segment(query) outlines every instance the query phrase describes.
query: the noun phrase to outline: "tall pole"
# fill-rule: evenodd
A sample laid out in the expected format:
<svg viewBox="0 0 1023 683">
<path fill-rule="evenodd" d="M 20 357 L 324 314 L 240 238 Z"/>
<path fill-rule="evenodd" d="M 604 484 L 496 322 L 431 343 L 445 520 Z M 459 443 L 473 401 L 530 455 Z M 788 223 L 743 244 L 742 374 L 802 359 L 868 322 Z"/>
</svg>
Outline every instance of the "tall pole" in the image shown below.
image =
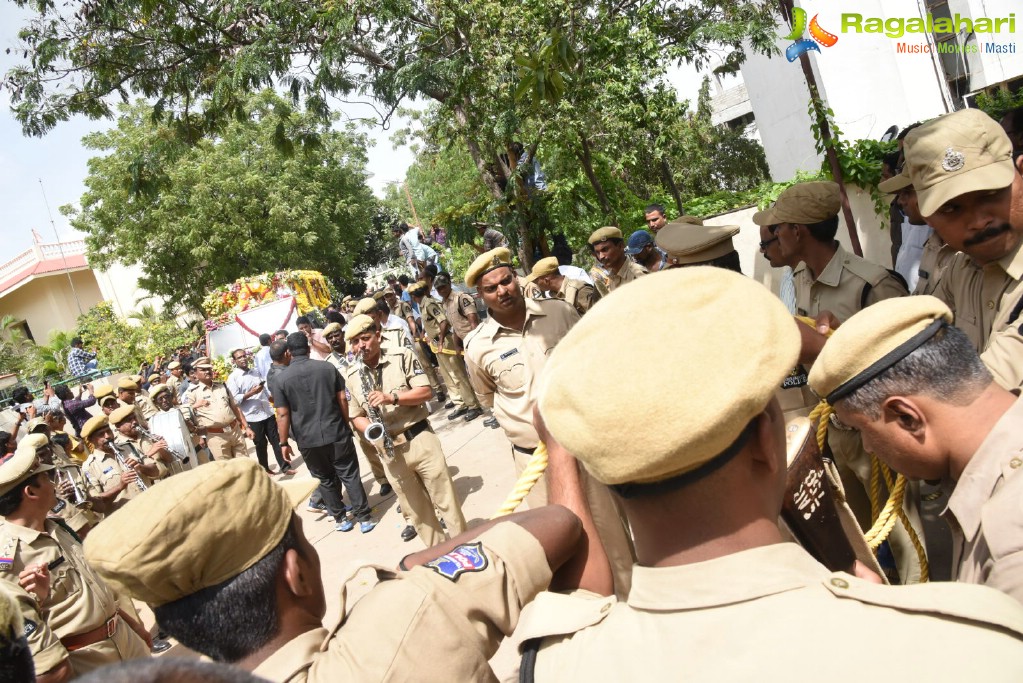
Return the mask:
<svg viewBox="0 0 1023 683">
<path fill-rule="evenodd" d="M 416 210 L 409 190 L 406 182 L 402 182 L 402 186 L 406 196 L 415 222 L 421 231 L 423 228 L 418 218 Z"/>
<path fill-rule="evenodd" d="M 84 313 L 69 270 L 67 259 L 61 244 L 48 202 L 42 180 L 39 178 L 38 180 L 51 225 L 59 252 L 61 256 L 72 293 L 75 299 L 80 316 Z"/>
<path fill-rule="evenodd" d="M 862 249 L 856 228 L 844 181 L 844 176 L 840 165 L 832 136 L 825 112 L 822 110 L 818 87 L 807 52 L 803 52 L 799 57 L 800 63 L 809 91 L 815 117 L 820 131 L 821 139 L 832 176 L 839 188 L 842 211 L 846 222 L 850 240 L 850 244 L 855 254 L 862 257 Z M 792 0 L 780 0 L 783 17 L 791 23 L 793 4 Z"/>
</svg>

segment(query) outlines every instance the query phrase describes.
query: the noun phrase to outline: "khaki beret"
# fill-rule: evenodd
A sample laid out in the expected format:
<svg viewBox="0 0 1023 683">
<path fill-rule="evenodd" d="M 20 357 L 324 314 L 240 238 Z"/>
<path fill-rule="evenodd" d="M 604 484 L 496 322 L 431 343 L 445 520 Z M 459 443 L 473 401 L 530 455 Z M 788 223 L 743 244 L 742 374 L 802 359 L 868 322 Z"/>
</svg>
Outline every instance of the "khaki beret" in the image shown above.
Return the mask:
<svg viewBox="0 0 1023 683">
<path fill-rule="evenodd" d="M 485 274 L 498 268 L 505 267 L 513 268 L 512 257 L 511 251 L 506 247 L 499 247 L 486 252 L 476 258 L 466 271 L 465 280 L 465 284 L 469 287 L 475 287 L 480 278 Z"/>
<path fill-rule="evenodd" d="M 193 363 L 193 368 L 212 368 L 213 366 L 212 362 L 210 358 L 206 356 L 203 356 L 196 359 Z"/>
<path fill-rule="evenodd" d="M 139 385 L 130 377 L 123 377 L 118 381 L 117 386 L 118 390 L 126 390 L 139 391 Z"/>
<path fill-rule="evenodd" d="M 181 367 L 181 363 L 178 361 L 173 361 L 168 364 L 168 370 L 172 370 Z"/>
<path fill-rule="evenodd" d="M 160 606 L 233 578 L 260 560 L 280 542 L 291 521 L 294 507 L 305 500 L 319 483 L 314 479 L 301 479 L 280 484 L 274 483 L 253 459 L 238 458 L 226 461 L 215 461 L 171 477 L 132 500 L 90 532 L 85 544 L 86 557 L 90 565 L 113 587 L 153 606 Z"/>
<path fill-rule="evenodd" d="M 91 417 L 83 426 L 80 431 L 80 438 L 87 439 L 94 433 L 109 425 L 109 420 L 108 416 L 104 414 Z"/>
<path fill-rule="evenodd" d="M 377 301 L 371 297 L 366 297 L 359 300 L 353 311 L 355 315 L 366 314 L 376 311 L 377 305 Z M 423 283 L 423 287 L 425 290 L 425 283 Z"/>
<path fill-rule="evenodd" d="M 20 482 L 37 473 L 54 469 L 54 466 L 41 463 L 36 453 L 36 449 L 49 442 L 44 435 L 28 435 L 22 439 L 14 453 L 0 465 L 0 495 L 6 494 L 15 488 Z"/>
<path fill-rule="evenodd" d="M 536 262 L 532 270 L 526 280 L 529 282 L 533 282 L 540 277 L 559 272 L 559 263 L 556 257 L 546 257 Z"/>
<path fill-rule="evenodd" d="M 342 330 L 342 325 L 336 322 L 331 322 L 323 329 L 322 333 L 324 337 L 325 337 L 334 333 Z"/>
<path fill-rule="evenodd" d="M 970 192 L 1000 189 L 1012 184 L 1015 173 L 1012 157 L 1012 143 L 998 122 L 979 109 L 964 109 L 940 117 L 916 128 L 907 135 L 903 144 L 905 160 L 903 171 L 910 179 L 916 191 L 921 215 L 928 216 L 935 214 L 942 205 L 954 198 Z"/>
<path fill-rule="evenodd" d="M 105 383 L 96 385 L 93 396 L 100 402 L 105 398 L 114 395 L 114 390 L 113 386 L 107 383 Z"/>
<path fill-rule="evenodd" d="M 707 226 L 674 222 L 668 224 L 658 232 L 655 238 L 656 245 L 667 253 L 670 263 L 682 265 L 689 265 L 707 262 L 735 251 L 732 237 L 740 232 L 739 226 Z"/>
<path fill-rule="evenodd" d="M 365 332 L 377 324 L 370 316 L 363 314 L 355 315 L 349 322 L 345 330 L 345 340 L 350 341 L 359 335 Z"/>
<path fill-rule="evenodd" d="M 166 391 L 170 391 L 169 385 L 157 383 L 150 387 L 150 398 L 154 399 L 160 394 Z"/>
<path fill-rule="evenodd" d="M 942 301 L 932 296 L 912 296 L 884 300 L 866 308 L 852 316 L 835 331 L 827 341 L 809 373 L 808 382 L 815 393 L 832 404 L 849 395 L 903 359 L 953 321 L 952 311 Z"/>
<path fill-rule="evenodd" d="M 117 425 L 125 420 L 129 417 L 135 415 L 135 407 L 132 405 L 126 405 L 119 408 L 110 413 L 109 418 L 109 423 L 112 425 Z"/>
<path fill-rule="evenodd" d="M 623 240 L 623 234 L 619 228 L 612 226 L 605 226 L 607 227 L 602 227 L 593 232 L 588 239 L 588 244 L 593 245 L 611 239 Z"/>
<path fill-rule="evenodd" d="M 143 380 L 143 379 L 142 375 L 137 374 L 129 376 L 129 378 L 137 385 L 141 385 Z"/>
<path fill-rule="evenodd" d="M 350 301 L 353 299 L 352 295 L 347 295 L 342 299 L 342 303 L 345 303 Z"/>
<path fill-rule="evenodd" d="M 611 484 L 656 482 L 689 472 L 721 455 L 736 441 L 753 418 L 763 411 L 796 363 L 801 340 L 797 324 L 780 300 L 755 280 L 721 268 L 698 266 L 665 271 L 655 277 L 641 278 L 589 311 L 554 348 L 540 377 L 538 406 L 549 431 L 600 483 Z M 608 393 L 605 379 L 592 371 L 594 358 L 617 358 L 625 348 L 634 358 L 663 358 L 665 339 L 670 339 L 675 362 L 638 364 L 630 368 L 630 381 Z M 649 386 L 699 387 L 699 391 L 680 392 L 668 400 Z M 743 334 L 737 334 L 733 312 L 744 310 Z"/>
<path fill-rule="evenodd" d="M 26 423 L 25 429 L 26 433 L 30 434 L 37 428 L 41 426 L 46 427 L 46 422 L 44 418 L 38 416 L 31 419 Z"/>
<path fill-rule="evenodd" d="M 16 600 L 9 590 L 0 585 L 0 645 L 4 651 L 9 651 L 7 643 L 11 643 L 24 637 L 24 623 L 22 614 Z"/>
<path fill-rule="evenodd" d="M 385 296 L 387 292 L 383 289 L 374 292 L 372 299 L 377 302 L 381 301 Z"/>
<path fill-rule="evenodd" d="M 152 373 L 147 379 L 147 380 L 149 384 L 153 384 L 159 382 L 161 375 L 157 373 Z"/>
<path fill-rule="evenodd" d="M 795 184 L 783 191 L 771 208 L 754 214 L 752 221 L 758 225 L 770 226 L 785 223 L 809 225 L 823 221 L 837 215 L 841 208 L 840 190 L 837 183 L 829 181 L 814 181 Z"/>
</svg>

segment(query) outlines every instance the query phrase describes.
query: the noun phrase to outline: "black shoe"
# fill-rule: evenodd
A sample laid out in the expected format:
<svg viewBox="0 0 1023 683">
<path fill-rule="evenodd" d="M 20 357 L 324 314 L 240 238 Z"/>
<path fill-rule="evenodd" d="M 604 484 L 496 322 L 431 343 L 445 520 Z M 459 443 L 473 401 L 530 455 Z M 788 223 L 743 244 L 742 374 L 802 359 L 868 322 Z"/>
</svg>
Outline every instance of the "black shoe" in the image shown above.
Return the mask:
<svg viewBox="0 0 1023 683">
<path fill-rule="evenodd" d="M 172 644 L 166 640 L 159 638 L 153 638 L 153 644 L 151 650 L 151 654 L 159 654 L 168 650 L 172 647 Z"/>
<path fill-rule="evenodd" d="M 499 426 L 497 421 L 495 417 L 491 417 L 484 420 L 483 424 L 487 427 L 495 428 Z"/>
<path fill-rule="evenodd" d="M 483 415 L 483 411 L 478 408 L 471 408 L 466 414 L 463 421 L 470 422 L 474 420 Z"/>
<path fill-rule="evenodd" d="M 446 409 L 450 409 L 455 407 L 455 403 L 451 401 L 449 401 L 445 403 L 443 407 Z"/>
<path fill-rule="evenodd" d="M 441 391 L 442 392 L 437 392 L 434 400 L 443 403 L 447 400 L 447 396 L 445 392 Z"/>
<path fill-rule="evenodd" d="M 385 483 L 381 485 L 379 493 L 382 496 L 388 496 L 393 492 L 393 488 L 390 484 L 385 482 Z"/>
<path fill-rule="evenodd" d="M 417 532 L 415 528 L 411 525 L 407 525 L 401 532 L 401 537 L 403 541 L 407 542 L 411 540 L 417 536 Z"/>
<path fill-rule="evenodd" d="M 448 420 L 453 420 L 464 415 L 468 412 L 468 409 L 463 406 L 454 411 L 448 415 Z"/>
</svg>

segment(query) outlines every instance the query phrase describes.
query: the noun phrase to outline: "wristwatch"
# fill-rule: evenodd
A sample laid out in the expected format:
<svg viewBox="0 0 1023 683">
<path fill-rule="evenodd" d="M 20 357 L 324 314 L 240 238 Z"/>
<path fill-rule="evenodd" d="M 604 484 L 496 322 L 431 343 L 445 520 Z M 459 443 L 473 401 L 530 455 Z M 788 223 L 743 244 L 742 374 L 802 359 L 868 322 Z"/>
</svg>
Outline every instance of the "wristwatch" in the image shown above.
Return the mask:
<svg viewBox="0 0 1023 683">
<path fill-rule="evenodd" d="M 289 447 L 289 443 L 287 442 L 279 442 L 279 447 L 282 448 Z"/>
<path fill-rule="evenodd" d="M 392 392 L 393 405 L 396 406 L 399 404 L 399 400 L 397 392 Z"/>
</svg>

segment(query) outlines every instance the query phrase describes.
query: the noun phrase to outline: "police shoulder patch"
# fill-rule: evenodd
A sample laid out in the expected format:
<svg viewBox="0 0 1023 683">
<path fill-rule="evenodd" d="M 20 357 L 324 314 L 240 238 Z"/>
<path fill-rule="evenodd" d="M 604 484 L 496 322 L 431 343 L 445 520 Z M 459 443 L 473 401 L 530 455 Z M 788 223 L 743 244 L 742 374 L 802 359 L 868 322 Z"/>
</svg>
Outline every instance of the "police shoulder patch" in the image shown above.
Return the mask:
<svg viewBox="0 0 1023 683">
<path fill-rule="evenodd" d="M 448 553 L 425 564 L 425 566 L 451 581 L 456 581 L 463 573 L 474 573 L 483 571 L 489 567 L 490 562 L 482 547 L 482 542 L 471 543 L 459 545 Z"/>
</svg>

